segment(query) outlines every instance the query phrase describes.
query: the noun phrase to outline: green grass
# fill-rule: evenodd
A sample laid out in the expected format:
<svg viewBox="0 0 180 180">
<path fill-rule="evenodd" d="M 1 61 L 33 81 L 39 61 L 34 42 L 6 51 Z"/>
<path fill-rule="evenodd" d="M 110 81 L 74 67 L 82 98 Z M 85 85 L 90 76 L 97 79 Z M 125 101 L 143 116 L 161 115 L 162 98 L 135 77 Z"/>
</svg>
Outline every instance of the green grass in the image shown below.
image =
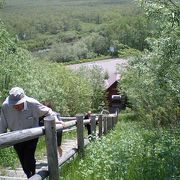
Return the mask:
<svg viewBox="0 0 180 180">
<path fill-rule="evenodd" d="M 68 1 L 60 0 L 18 0 L 14 1 L 10 0 L 6 0 L 4 7 L 0 10 L 0 16 L 7 28 L 8 32 L 19 39 L 19 45 L 27 49 L 33 53 L 31 54 L 42 59 L 46 59 L 59 62 L 66 62 L 86 58 L 96 58 L 94 57 L 102 58 L 101 55 L 107 56 L 108 52 L 108 47 L 98 46 L 103 48 L 100 52 L 96 52 L 97 48 L 93 45 L 91 45 L 91 40 L 88 38 L 85 42 L 90 46 L 83 46 L 84 48 L 79 47 L 77 44 L 84 44 L 84 37 L 90 37 L 94 32 L 107 38 L 106 44 L 110 43 L 111 35 L 111 23 L 119 18 L 131 16 L 133 11 L 133 17 L 136 13 L 137 9 L 133 0 L 83 0 L 66 0 Z M 39 51 L 43 49 L 48 49 L 49 52 Z M 95 44 L 97 45 L 102 42 L 99 39 Z M 65 54 L 69 49 L 71 49 L 71 53 Z M 113 36 L 114 41 L 116 37 Z"/>
<path fill-rule="evenodd" d="M 17 155 L 13 147 L 9 147 L 9 148 L 0 149 L 0 165 L 1 173 L 3 172 L 1 171 L 7 167 L 15 168 L 20 165 Z M 47 153 L 46 150 L 45 137 L 43 136 L 39 138 L 38 142 L 35 156 L 37 160 L 41 160 L 44 159 L 44 155 L 45 157 Z M 63 133 L 62 140 L 62 144 L 65 139 L 75 139 L 76 137 L 76 130 L 72 130 L 74 131 L 71 131 Z M 87 132 L 85 129 L 85 134 L 87 137 Z"/>
<path fill-rule="evenodd" d="M 9 147 L 9 148 L 0 149 L 0 170 L 2 174 L 2 170 L 6 168 L 7 167 L 15 168 L 20 165 L 17 155 L 13 147 Z M 46 151 L 45 138 L 44 136 L 42 137 L 40 137 L 37 146 L 36 153 L 35 155 L 36 159 L 40 160 L 44 159 L 44 155 L 45 157 L 47 153 Z M 76 136 L 76 130 L 68 132 L 67 132 L 63 134 L 62 140 L 62 144 L 65 139 L 74 139 Z"/>
<path fill-rule="evenodd" d="M 2 169 L 5 169 L 7 167 L 15 168 L 19 166 L 20 166 L 20 165 L 17 154 L 16 153 L 13 147 L 7 147 L 9 148 L 0 149 L 0 168 L 2 173 Z M 44 137 L 43 137 L 39 138 L 39 139 L 37 147 L 36 154 L 37 159 L 42 159 L 45 154 L 46 154 L 46 150 L 45 145 Z"/>
<path fill-rule="evenodd" d="M 18 163 L 18 159 L 15 151 L 13 148 L 14 147 L 10 147 L 8 148 L 0 149 L 0 168 L 1 170 L 6 167 L 10 167 L 14 168 L 17 167 Z"/>
<path fill-rule="evenodd" d="M 148 180 L 155 179 L 178 179 L 180 176 L 180 141 L 179 137 L 180 133 L 179 128 L 169 129 L 160 128 L 160 129 L 147 128 L 140 122 L 135 121 L 131 121 L 131 119 L 134 119 L 134 115 L 130 115 L 121 117 L 122 121 L 117 124 L 115 131 L 113 131 L 108 135 L 100 140 L 90 144 L 85 151 L 85 156 L 83 159 L 75 158 L 75 160 L 66 164 L 61 170 L 61 179 L 70 180 L 78 180 L 83 179 L 90 180 L 99 179 L 118 180 L 122 179 L 133 180 L 139 180 L 144 179 Z"/>
<path fill-rule="evenodd" d="M 138 122 L 134 113 L 130 112 L 120 116 L 121 121 L 119 121 L 114 131 L 111 131 L 107 136 L 103 136 L 103 138 L 91 143 L 85 150 L 85 155 L 83 158 L 75 157 L 73 161 L 68 161 L 61 169 L 60 173 L 61 177 L 59 178 L 66 180 L 81 180 L 79 179 L 93 180 L 97 179 L 103 180 L 107 179 L 112 180 L 117 180 L 121 179 L 128 180 L 139 180 L 144 179 L 148 180 L 155 179 L 170 179 L 177 180 L 180 176 L 180 140 L 179 138 L 180 132 L 178 127 L 170 128 L 161 128 L 157 129 L 153 128 L 149 128 L 142 122 Z M 5 166 L 16 166 L 18 161 L 13 148 L 0 149 L 0 163 L 1 169 Z M 42 155 L 46 154 L 44 139 L 44 137 L 39 139 L 36 155 L 37 159 L 41 159 Z M 64 134 L 63 139 L 69 138 L 71 139 L 76 136 L 76 132 L 72 131 Z"/>
</svg>

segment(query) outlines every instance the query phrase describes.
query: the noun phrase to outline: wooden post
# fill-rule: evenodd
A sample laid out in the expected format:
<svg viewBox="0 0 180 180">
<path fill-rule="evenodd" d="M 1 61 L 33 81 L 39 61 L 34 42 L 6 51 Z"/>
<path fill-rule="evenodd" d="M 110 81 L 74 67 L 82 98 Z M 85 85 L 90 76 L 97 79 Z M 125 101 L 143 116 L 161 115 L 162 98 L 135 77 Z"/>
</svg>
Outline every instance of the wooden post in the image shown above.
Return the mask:
<svg viewBox="0 0 180 180">
<path fill-rule="evenodd" d="M 99 125 L 99 137 L 103 136 L 102 135 L 102 115 L 99 115 L 98 119 Z"/>
<path fill-rule="evenodd" d="M 117 124 L 118 120 L 118 114 L 117 112 L 115 119 L 115 124 Z"/>
<path fill-rule="evenodd" d="M 112 119 L 112 129 L 114 129 L 115 125 L 115 118 L 117 117 L 113 116 Z"/>
<path fill-rule="evenodd" d="M 48 116 L 44 118 L 45 130 L 45 136 L 47 152 L 48 167 L 49 175 L 49 180 L 59 180 L 59 172 L 58 163 L 57 146 L 56 134 L 55 117 L 53 116 Z"/>
<path fill-rule="evenodd" d="M 107 134 L 107 116 L 104 116 L 103 121 L 104 119 L 104 134 Z"/>
<path fill-rule="evenodd" d="M 118 120 L 119 110 L 116 111 L 115 124 L 117 124 Z"/>
<path fill-rule="evenodd" d="M 84 135 L 83 128 L 84 130 L 83 125 L 83 115 L 78 115 L 76 116 L 77 124 L 77 139 L 78 151 L 81 157 L 82 156 L 84 155 Z"/>
<path fill-rule="evenodd" d="M 113 128 L 112 123 L 113 117 L 112 116 L 108 117 L 110 118 L 109 121 L 110 119 L 109 125 L 110 123 L 110 130 L 114 129 Z"/>
<path fill-rule="evenodd" d="M 107 133 L 109 131 L 111 127 L 110 128 L 111 123 L 110 125 L 111 121 L 110 123 L 111 119 L 111 118 L 108 114 L 107 119 Z"/>
<path fill-rule="evenodd" d="M 96 118 L 95 120 L 96 116 L 95 115 L 91 115 L 90 119 L 91 117 L 91 123 L 90 121 L 91 125 L 91 129 L 92 135 L 91 133 L 93 140 L 96 135 Z"/>
</svg>

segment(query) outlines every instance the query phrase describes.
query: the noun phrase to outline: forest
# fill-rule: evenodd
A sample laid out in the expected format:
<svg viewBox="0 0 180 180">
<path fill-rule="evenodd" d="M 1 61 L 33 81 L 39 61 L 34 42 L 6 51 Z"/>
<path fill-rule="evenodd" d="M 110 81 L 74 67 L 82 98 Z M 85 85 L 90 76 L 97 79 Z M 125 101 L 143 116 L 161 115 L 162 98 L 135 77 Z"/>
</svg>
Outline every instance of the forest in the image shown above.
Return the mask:
<svg viewBox="0 0 180 180">
<path fill-rule="evenodd" d="M 120 113 L 117 127 L 107 136 L 90 144 L 86 150 L 86 156 L 82 159 L 78 157 L 61 168 L 61 179 L 85 179 L 89 180 L 100 179 L 123 179 L 127 180 L 160 179 L 180 179 L 180 141 L 179 137 L 180 107 L 180 37 L 180 0 L 140 0 L 136 1 L 110 0 L 83 0 L 79 1 L 75 0 L 15 0 L 0 0 L 0 15 L 1 19 L 0 28 L 0 101 L 1 105 L 12 86 L 20 86 L 24 88 L 28 95 L 36 98 L 40 101 L 48 100 L 52 102 L 56 110 L 66 116 L 73 116 L 78 113 L 84 113 L 90 109 L 98 113 L 102 107 L 106 109 L 104 80 L 105 76 L 98 67 L 75 72 L 70 71 L 62 62 L 68 62 L 100 58 L 117 57 L 128 57 L 129 64 L 127 68 L 118 70 L 122 77 L 118 87 L 119 92 L 127 95 L 130 106 Z M 17 160 L 16 155 L 12 148 L 7 149 L 0 149 L 0 167 L 13 166 Z M 38 151 L 43 147 L 38 146 Z M 112 46 L 114 50 L 110 52 Z"/>
<path fill-rule="evenodd" d="M 113 55 L 117 57 L 126 55 L 126 51 L 131 52 L 136 54 L 147 46 L 145 39 L 150 32 L 151 26 L 150 22 L 145 19 L 143 13 L 134 1 L 111 0 L 103 1 L 99 0 L 89 1 L 74 1 L 66 0 L 68 1 L 54 0 L 49 2 L 48 0 L 41 1 L 25 0 L 26 1 L 18 0 L 13 2 L 6 0 L 4 7 L 0 10 L 0 15 L 2 19 L 6 24 L 8 31 L 15 35 L 18 40 L 20 45 L 26 48 L 34 54 L 34 55 L 47 58 L 53 61 L 60 62 L 65 62 L 82 59 L 90 59 L 103 56 Z M 110 51 L 110 47 L 113 47 L 113 52 Z"/>
</svg>

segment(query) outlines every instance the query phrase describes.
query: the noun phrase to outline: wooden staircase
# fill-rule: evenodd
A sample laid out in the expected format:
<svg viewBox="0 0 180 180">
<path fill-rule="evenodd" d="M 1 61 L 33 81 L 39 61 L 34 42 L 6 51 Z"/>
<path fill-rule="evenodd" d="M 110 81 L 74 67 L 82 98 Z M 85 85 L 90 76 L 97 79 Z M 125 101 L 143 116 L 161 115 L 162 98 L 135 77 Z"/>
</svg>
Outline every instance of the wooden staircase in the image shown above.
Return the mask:
<svg viewBox="0 0 180 180">
<path fill-rule="evenodd" d="M 26 176 L 23 171 L 21 167 L 16 167 L 18 168 L 14 169 L 9 168 L 1 170 L 0 168 L 0 180 L 23 180 L 27 179 Z M 73 140 L 67 140 L 67 139 L 63 141 L 62 146 L 63 151 L 63 155 L 62 158 L 70 149 L 78 147 L 77 146 L 77 144 L 75 139 Z M 48 169 L 47 164 L 47 156 L 44 156 L 43 160 L 38 160 L 37 158 L 36 167 L 36 172 L 38 172 L 42 170 L 46 170 Z"/>
</svg>

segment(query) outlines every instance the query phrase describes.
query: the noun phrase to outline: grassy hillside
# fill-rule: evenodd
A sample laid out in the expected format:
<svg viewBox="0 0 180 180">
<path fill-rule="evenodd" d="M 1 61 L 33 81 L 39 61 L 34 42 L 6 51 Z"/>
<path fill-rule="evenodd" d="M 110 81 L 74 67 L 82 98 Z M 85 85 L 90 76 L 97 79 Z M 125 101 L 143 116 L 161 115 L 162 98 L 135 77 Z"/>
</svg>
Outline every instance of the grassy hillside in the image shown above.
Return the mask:
<svg viewBox="0 0 180 180">
<path fill-rule="evenodd" d="M 118 56 L 118 52 L 120 48 L 119 44 L 124 44 L 134 48 L 142 50 L 144 48 L 145 44 L 144 40 L 147 35 L 148 30 L 146 21 L 141 15 L 140 11 L 135 4 L 133 0 L 126 1 L 118 0 L 96 0 L 92 1 L 88 0 L 74 1 L 70 0 L 66 1 L 60 0 L 55 0 L 51 1 L 45 0 L 16 0 L 18 1 L 7 0 L 4 8 L 0 10 L 0 15 L 2 19 L 6 24 L 11 34 L 16 35 L 20 42 L 21 46 L 25 47 L 36 55 L 60 62 L 83 59 L 95 58 L 95 57 L 103 55 L 112 55 Z M 112 45 L 115 49 L 114 55 L 109 50 Z"/>
<path fill-rule="evenodd" d="M 118 180 L 122 179 L 127 180 L 140 180 L 147 179 L 145 180 L 160 179 L 179 179 L 180 169 L 180 142 L 179 137 L 180 133 L 179 128 L 172 129 L 170 128 L 165 129 L 163 128 L 155 129 L 157 128 L 151 128 L 141 122 L 136 121 L 135 116 L 130 113 L 128 114 L 121 114 L 120 117 L 121 121 L 117 125 L 114 132 L 113 131 L 105 137 L 95 142 L 93 142 L 86 148 L 85 155 L 84 159 L 76 159 L 63 167 L 60 172 L 61 176 L 61 179 L 72 180 L 79 180 L 83 179 L 90 180 L 100 179 L 103 180 L 107 179 L 110 180 Z"/>
<path fill-rule="evenodd" d="M 15 0 L 17 1 L 10 0 L 6 0 L 6 6 L 9 6 L 14 8 L 17 7 L 25 7 L 30 6 L 34 7 L 47 6 L 61 6 L 65 5 L 66 6 L 70 6 L 74 5 L 77 6 L 82 5 L 105 4 L 124 4 L 129 3 L 134 1 L 132 0 L 90 0 L 92 1 L 88 0 L 50 0 L 52 1 L 46 0 Z"/>
</svg>

